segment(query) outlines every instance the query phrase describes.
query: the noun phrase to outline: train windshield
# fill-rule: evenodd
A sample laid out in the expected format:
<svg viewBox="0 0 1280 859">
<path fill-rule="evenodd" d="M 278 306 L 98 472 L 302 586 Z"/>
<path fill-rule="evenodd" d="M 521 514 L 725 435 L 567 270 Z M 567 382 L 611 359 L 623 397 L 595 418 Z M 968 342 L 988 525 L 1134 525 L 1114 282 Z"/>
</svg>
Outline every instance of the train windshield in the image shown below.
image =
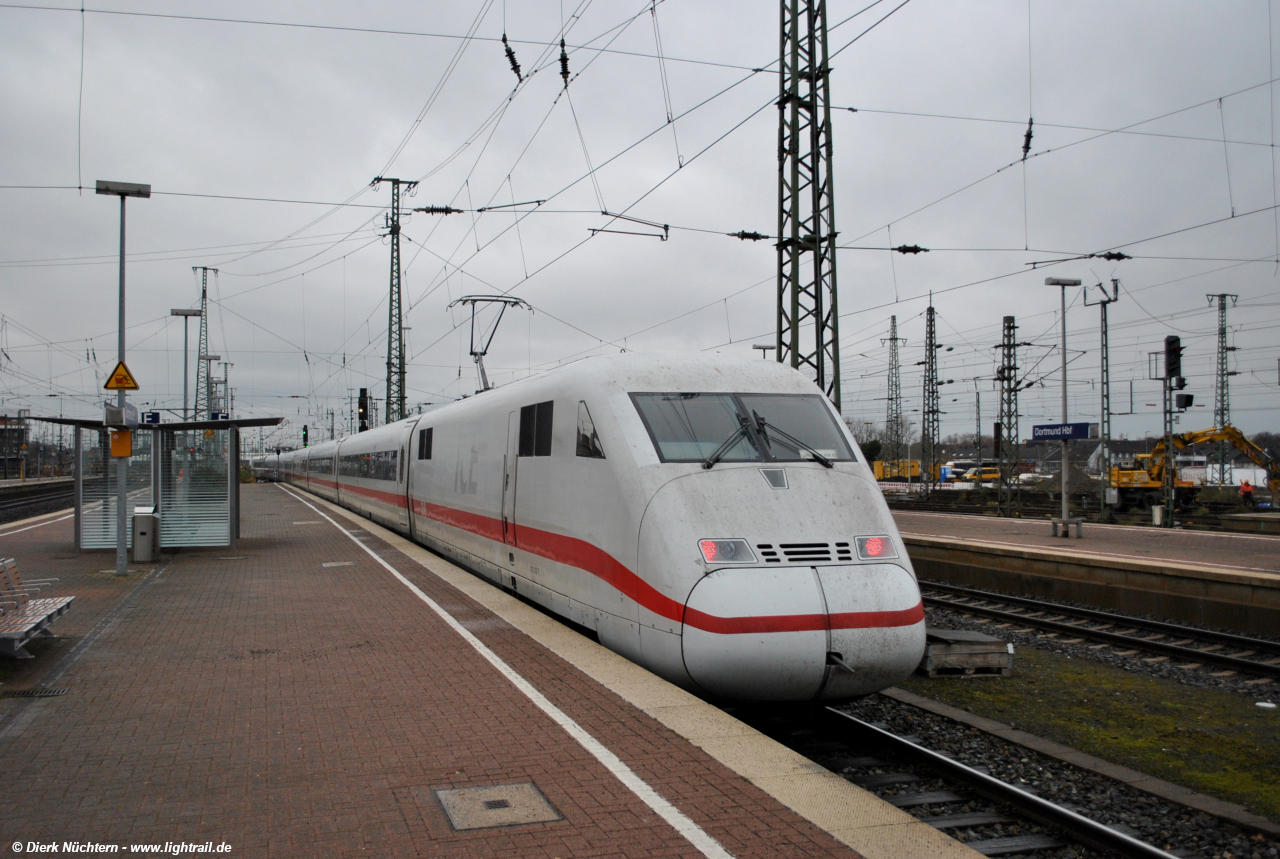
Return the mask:
<svg viewBox="0 0 1280 859">
<path fill-rule="evenodd" d="M 706 393 L 646 393 L 632 395 L 654 442 L 661 459 L 666 462 L 692 462 L 705 460 L 728 442 L 729 446 L 719 457 L 719 461 L 759 461 L 764 459 L 751 434 L 740 432 L 743 418 L 733 395 Z"/>
<path fill-rule="evenodd" d="M 718 462 L 755 461 L 853 460 L 854 456 L 820 395 L 689 393 L 633 393 L 632 397 L 663 462 L 698 462 L 714 457 Z"/>
<path fill-rule="evenodd" d="M 738 398 L 749 414 L 763 445 L 772 459 L 780 461 L 793 461 L 814 459 L 814 453 L 831 460 L 850 460 L 854 458 L 848 445 L 820 395 L 750 394 L 741 394 Z"/>
</svg>

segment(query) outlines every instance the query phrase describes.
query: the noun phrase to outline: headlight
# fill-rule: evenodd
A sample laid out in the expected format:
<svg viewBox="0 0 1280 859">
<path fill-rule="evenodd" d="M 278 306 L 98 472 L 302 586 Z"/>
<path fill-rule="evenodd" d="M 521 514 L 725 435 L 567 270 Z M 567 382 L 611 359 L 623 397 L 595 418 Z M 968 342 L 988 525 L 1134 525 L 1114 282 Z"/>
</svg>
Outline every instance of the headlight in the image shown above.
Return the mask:
<svg viewBox="0 0 1280 859">
<path fill-rule="evenodd" d="M 706 563 L 711 564 L 752 564 L 758 562 L 747 541 L 740 539 L 705 539 L 699 541 L 699 548 Z"/>
<path fill-rule="evenodd" d="M 868 560 L 893 559 L 898 557 L 891 539 L 887 536 L 861 536 L 854 539 L 859 560 Z"/>
</svg>

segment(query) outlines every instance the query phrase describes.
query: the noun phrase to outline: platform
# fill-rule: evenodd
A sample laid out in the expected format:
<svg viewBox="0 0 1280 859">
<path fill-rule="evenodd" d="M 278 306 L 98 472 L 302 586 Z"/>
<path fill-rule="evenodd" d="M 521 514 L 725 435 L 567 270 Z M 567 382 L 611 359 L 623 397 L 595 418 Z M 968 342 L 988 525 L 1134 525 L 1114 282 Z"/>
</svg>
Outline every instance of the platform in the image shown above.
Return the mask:
<svg viewBox="0 0 1280 859">
<path fill-rule="evenodd" d="M 1280 628 L 1280 536 L 1192 531 L 1086 523 L 1082 538 L 1053 538 L 1047 521 L 1006 519 L 971 515 L 894 510 L 894 516 L 918 574 L 923 578 L 1024 593 L 1029 596 L 1059 599 L 1268 635 Z"/>
<path fill-rule="evenodd" d="M 0 527 L 0 552 L 17 556 L 32 574 L 61 576 L 57 592 L 77 595 L 76 609 L 60 622 L 61 640 L 5 678 L 4 690 L 44 685 L 68 690 L 59 697 L 0 700 L 0 772 L 12 786 L 0 796 L 6 850 L 12 840 L 120 844 L 227 843 L 233 855 L 649 857 L 977 856 L 969 849 L 526 605 L 405 540 L 308 496 L 274 485 L 245 486 L 242 540 L 235 551 L 190 548 L 121 579 L 96 570 L 110 566 L 104 553 L 75 555 L 70 520 L 64 515 Z"/>
</svg>

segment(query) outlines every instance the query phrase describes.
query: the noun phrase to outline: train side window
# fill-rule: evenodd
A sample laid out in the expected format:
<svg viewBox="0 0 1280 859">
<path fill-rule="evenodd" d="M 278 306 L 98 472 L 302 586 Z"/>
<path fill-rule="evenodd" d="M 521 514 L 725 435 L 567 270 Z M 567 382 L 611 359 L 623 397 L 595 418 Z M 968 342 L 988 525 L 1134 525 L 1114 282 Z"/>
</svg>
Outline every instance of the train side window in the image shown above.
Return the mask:
<svg viewBox="0 0 1280 859">
<path fill-rule="evenodd" d="M 576 455 L 580 457 L 605 459 L 605 455 L 585 401 L 579 401 L 578 413 Z"/>
<path fill-rule="evenodd" d="M 518 455 L 523 457 L 532 456 L 550 456 L 552 444 L 553 410 L 553 400 L 522 407 L 520 415 L 520 427 Z"/>
<path fill-rule="evenodd" d="M 418 457 L 419 460 L 430 460 L 432 457 L 433 427 L 419 430 Z"/>
</svg>

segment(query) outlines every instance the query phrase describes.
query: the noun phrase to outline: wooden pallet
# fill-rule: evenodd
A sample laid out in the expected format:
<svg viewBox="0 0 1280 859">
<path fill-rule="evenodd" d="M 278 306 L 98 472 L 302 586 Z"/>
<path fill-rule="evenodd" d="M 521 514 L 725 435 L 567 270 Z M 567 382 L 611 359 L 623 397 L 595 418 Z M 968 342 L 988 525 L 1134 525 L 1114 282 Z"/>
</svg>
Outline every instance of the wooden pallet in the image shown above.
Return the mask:
<svg viewBox="0 0 1280 859">
<path fill-rule="evenodd" d="M 930 677 L 963 676 L 1007 676 L 1011 673 L 1013 664 L 1013 645 L 988 635 L 974 631 L 937 629 L 929 627 L 926 632 L 926 648 L 924 656 L 917 671 Z"/>
</svg>

